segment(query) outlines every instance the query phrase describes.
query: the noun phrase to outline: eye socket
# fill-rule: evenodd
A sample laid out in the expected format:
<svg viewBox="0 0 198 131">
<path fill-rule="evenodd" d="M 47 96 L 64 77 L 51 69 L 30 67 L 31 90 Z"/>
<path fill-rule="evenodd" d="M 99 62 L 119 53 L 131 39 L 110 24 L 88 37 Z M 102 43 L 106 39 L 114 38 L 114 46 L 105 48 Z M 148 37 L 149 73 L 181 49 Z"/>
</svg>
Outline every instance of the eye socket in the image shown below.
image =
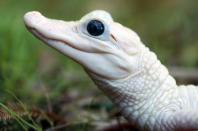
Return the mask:
<svg viewBox="0 0 198 131">
<path fill-rule="evenodd" d="M 87 31 L 90 35 L 95 36 L 99 36 L 103 34 L 105 29 L 104 24 L 101 22 L 97 20 L 91 20 L 87 25 Z"/>
</svg>

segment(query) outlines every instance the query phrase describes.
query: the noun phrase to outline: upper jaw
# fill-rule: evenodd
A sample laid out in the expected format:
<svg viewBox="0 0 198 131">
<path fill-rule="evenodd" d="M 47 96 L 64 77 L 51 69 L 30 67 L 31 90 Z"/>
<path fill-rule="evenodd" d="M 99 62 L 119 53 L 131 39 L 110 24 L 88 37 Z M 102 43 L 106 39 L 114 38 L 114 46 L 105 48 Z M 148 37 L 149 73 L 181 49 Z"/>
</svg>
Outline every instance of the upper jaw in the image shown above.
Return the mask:
<svg viewBox="0 0 198 131">
<path fill-rule="evenodd" d="M 74 27 L 75 27 L 76 22 L 66 22 L 59 20 L 57 20 L 49 19 L 45 17 L 40 13 L 36 11 L 31 11 L 33 12 L 29 12 L 24 15 L 24 22 L 28 30 L 35 35 L 35 36 L 44 41 L 44 40 L 48 39 L 49 40 L 58 41 L 62 42 L 66 44 L 69 44 L 69 46 L 74 47 L 75 47 L 72 41 L 70 40 L 74 40 L 71 38 L 76 36 L 73 35 L 77 34 L 73 32 L 76 32 Z"/>
<path fill-rule="evenodd" d="M 66 21 L 50 19 L 43 16 L 43 15 L 36 11 L 31 11 L 33 12 L 29 12 L 24 15 L 24 22 L 29 31 L 31 32 L 37 37 L 42 40 L 45 39 L 53 40 L 62 42 L 76 49 L 84 52 L 95 53 L 105 53 L 114 52 L 113 48 L 106 42 L 100 41 L 96 39 L 90 37 L 84 34 L 81 29 L 80 30 L 81 25 L 79 21 Z M 99 44 L 93 44 L 95 43 L 101 43 Z"/>
</svg>

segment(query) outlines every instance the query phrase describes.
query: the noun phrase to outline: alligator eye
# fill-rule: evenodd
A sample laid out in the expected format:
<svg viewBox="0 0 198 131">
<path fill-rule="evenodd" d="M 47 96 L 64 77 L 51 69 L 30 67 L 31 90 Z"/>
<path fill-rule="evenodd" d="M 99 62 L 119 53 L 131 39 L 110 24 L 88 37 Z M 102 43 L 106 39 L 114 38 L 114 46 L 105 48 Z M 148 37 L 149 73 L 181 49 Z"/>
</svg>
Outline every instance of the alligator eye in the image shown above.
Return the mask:
<svg viewBox="0 0 198 131">
<path fill-rule="evenodd" d="M 97 20 L 92 20 L 88 23 L 87 28 L 87 30 L 90 35 L 94 36 L 98 36 L 103 34 L 104 32 L 104 27 L 103 23 Z"/>
</svg>

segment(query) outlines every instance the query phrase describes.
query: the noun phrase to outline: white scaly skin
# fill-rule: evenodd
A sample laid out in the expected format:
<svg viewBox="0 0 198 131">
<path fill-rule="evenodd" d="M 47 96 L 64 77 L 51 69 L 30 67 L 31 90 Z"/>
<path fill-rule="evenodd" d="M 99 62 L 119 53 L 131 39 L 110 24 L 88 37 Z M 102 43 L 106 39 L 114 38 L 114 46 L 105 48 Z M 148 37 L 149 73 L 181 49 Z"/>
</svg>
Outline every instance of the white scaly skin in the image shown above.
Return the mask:
<svg viewBox="0 0 198 131">
<path fill-rule="evenodd" d="M 24 22 L 29 31 L 33 33 L 35 36 L 60 52 L 74 60 L 83 66 L 85 70 L 90 76 L 96 84 L 115 104 L 120 110 L 124 117 L 141 130 L 198 130 L 198 91 L 197 87 L 192 85 L 188 86 L 177 86 L 175 80 L 169 74 L 167 68 L 160 63 L 155 54 L 148 49 L 140 40 L 138 35 L 131 30 L 115 22 L 107 12 L 103 11 L 94 11 L 84 16 L 80 21 L 70 22 L 49 19 L 43 16 L 38 12 L 33 11 L 28 13 L 24 17 Z M 105 32 L 98 36 L 93 36 L 89 34 L 86 27 L 90 20 L 98 20 L 102 22 L 105 28 Z"/>
</svg>

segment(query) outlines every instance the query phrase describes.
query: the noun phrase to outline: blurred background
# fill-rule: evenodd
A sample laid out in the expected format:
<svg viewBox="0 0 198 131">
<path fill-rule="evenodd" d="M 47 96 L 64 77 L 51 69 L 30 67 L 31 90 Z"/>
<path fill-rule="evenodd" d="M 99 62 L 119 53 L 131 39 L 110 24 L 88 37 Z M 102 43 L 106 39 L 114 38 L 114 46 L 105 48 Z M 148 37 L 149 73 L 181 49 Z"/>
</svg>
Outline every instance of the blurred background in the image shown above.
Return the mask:
<svg viewBox="0 0 198 131">
<path fill-rule="evenodd" d="M 121 130 L 115 123 L 123 120 L 119 117 L 119 113 L 115 111 L 112 103 L 99 91 L 80 66 L 66 57 L 45 45 L 26 30 L 23 21 L 23 16 L 26 12 L 34 10 L 40 11 L 45 16 L 56 19 L 69 20 L 78 20 L 84 15 L 92 10 L 103 9 L 111 13 L 114 20 L 132 29 L 138 33 L 143 41 L 150 49 L 156 53 L 163 64 L 170 67 L 174 66 L 171 70 L 180 83 L 198 83 L 196 78 L 198 73 L 196 69 L 198 65 L 198 1 L 196 0 L 111 0 L 17 0 L 0 0 L 0 103 L 7 107 L 8 109 L 0 107 L 0 128 L 6 130 L 72 130 L 102 130 L 116 128 L 116 130 Z M 185 78 L 188 73 L 190 78 Z"/>
</svg>

